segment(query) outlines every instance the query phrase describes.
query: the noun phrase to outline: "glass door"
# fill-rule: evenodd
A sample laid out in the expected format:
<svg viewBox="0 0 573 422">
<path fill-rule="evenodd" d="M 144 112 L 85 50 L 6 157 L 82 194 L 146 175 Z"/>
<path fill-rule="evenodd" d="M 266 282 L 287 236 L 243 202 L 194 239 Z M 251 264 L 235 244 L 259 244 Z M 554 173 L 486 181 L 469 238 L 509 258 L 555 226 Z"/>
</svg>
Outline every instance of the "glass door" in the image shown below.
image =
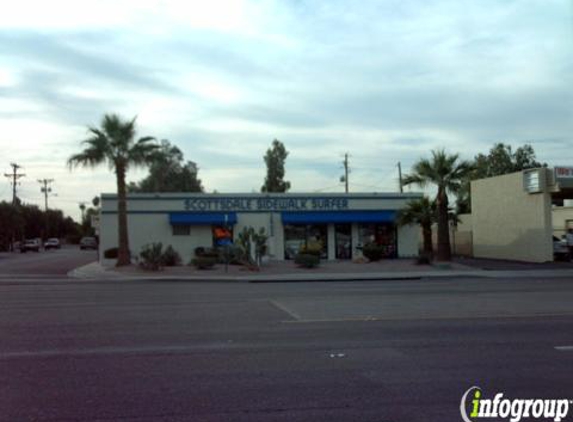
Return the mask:
<svg viewBox="0 0 573 422">
<path fill-rule="evenodd" d="M 335 224 L 335 258 L 340 260 L 351 259 L 352 257 L 351 224 Z"/>
</svg>

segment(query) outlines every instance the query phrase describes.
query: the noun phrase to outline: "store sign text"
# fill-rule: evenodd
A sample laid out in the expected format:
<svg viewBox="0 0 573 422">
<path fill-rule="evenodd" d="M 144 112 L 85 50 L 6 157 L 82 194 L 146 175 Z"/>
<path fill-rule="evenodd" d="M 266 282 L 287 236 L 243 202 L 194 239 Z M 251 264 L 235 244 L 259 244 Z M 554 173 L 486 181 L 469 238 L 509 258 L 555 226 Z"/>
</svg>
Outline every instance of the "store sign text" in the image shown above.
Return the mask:
<svg viewBox="0 0 573 422">
<path fill-rule="evenodd" d="M 184 209 L 190 211 L 259 211 L 263 212 L 267 211 L 298 211 L 319 210 L 323 211 L 348 210 L 348 198 L 306 198 L 302 197 L 292 198 L 270 198 L 222 197 L 220 198 L 189 198 L 184 200 Z"/>
</svg>

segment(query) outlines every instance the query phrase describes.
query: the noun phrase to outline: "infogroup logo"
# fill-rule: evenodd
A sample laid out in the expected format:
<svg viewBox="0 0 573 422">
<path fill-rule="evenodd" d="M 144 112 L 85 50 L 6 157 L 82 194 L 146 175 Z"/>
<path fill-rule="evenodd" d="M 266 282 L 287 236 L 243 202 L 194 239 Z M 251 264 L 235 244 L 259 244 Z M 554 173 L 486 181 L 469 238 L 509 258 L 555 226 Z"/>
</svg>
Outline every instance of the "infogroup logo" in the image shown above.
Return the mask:
<svg viewBox="0 0 573 422">
<path fill-rule="evenodd" d="M 527 419 L 531 420 L 538 419 L 552 420 L 555 422 L 560 422 L 568 415 L 571 403 L 573 405 L 573 400 L 565 399 L 510 399 L 504 398 L 504 393 L 498 393 L 493 396 L 493 399 L 484 399 L 481 387 L 473 386 L 465 392 L 461 399 L 460 410 L 462 418 L 464 422 L 471 422 L 488 419 L 488 418 L 507 419 L 511 422 L 519 422 Z"/>
</svg>

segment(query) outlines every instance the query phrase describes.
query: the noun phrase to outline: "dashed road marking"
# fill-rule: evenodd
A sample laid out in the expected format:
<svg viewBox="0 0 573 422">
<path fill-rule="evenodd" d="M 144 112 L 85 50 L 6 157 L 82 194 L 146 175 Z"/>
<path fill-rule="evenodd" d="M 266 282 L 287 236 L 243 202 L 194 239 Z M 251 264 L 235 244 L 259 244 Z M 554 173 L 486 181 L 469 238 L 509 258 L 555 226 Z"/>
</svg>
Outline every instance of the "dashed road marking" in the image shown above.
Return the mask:
<svg viewBox="0 0 573 422">
<path fill-rule="evenodd" d="M 573 351 L 573 346 L 556 346 L 555 349 L 559 351 Z"/>
</svg>

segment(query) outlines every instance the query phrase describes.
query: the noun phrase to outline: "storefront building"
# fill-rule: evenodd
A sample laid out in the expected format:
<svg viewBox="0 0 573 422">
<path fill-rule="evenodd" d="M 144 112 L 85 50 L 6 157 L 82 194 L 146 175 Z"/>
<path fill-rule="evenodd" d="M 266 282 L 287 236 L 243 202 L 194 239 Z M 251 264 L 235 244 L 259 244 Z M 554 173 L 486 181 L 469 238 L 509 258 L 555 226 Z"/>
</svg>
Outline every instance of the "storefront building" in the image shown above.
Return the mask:
<svg viewBox="0 0 573 422">
<path fill-rule="evenodd" d="M 362 246 L 370 242 L 383 246 L 386 258 L 413 257 L 418 255 L 419 226 L 398 226 L 396 220 L 398 211 L 406 206 L 409 200 L 420 198 L 422 194 L 414 193 L 400 194 L 394 193 L 308 194 L 200 194 L 166 193 L 162 194 L 130 194 L 127 199 L 129 241 L 132 255 L 137 255 L 144 245 L 159 241 L 165 246 L 170 245 L 178 251 L 186 263 L 190 260 L 198 247 L 211 247 L 221 244 L 222 239 L 234 239 L 244 227 L 253 227 L 256 231 L 263 227 L 268 237 L 267 245 L 269 258 L 277 260 L 292 259 L 303 245 L 313 244 L 320 245 L 323 259 L 332 260 L 348 260 L 360 257 Z M 117 247 L 117 194 L 103 194 L 100 229 L 100 256 L 109 248 Z"/>
</svg>

